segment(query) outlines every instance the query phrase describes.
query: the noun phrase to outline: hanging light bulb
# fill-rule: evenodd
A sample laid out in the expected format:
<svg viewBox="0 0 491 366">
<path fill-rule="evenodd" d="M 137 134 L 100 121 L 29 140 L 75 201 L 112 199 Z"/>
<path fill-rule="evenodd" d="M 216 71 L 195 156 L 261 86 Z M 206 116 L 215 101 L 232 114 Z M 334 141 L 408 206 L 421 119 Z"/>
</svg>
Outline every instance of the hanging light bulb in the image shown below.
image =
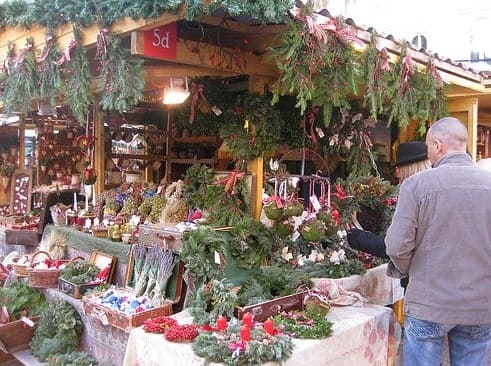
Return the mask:
<svg viewBox="0 0 491 366">
<path fill-rule="evenodd" d="M 163 104 L 169 105 L 180 104 L 184 102 L 190 95 L 187 77 L 170 77 L 169 86 L 164 89 Z"/>
</svg>

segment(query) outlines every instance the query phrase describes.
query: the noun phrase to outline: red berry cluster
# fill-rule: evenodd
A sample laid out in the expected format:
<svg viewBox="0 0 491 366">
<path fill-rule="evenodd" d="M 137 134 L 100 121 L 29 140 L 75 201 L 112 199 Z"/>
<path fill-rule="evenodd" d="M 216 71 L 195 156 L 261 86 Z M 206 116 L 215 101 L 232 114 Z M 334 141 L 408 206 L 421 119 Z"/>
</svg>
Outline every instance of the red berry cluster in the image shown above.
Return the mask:
<svg viewBox="0 0 491 366">
<path fill-rule="evenodd" d="M 144 331 L 154 333 L 164 333 L 165 339 L 171 342 L 192 342 L 198 335 L 198 326 L 190 324 L 182 325 L 178 324 L 176 320 L 170 317 L 166 316 L 161 316 L 152 318 L 145 321 L 143 327 Z"/>
<path fill-rule="evenodd" d="M 177 321 L 175 319 L 165 316 L 157 316 L 159 317 L 152 318 L 145 321 L 143 327 L 144 331 L 154 333 L 165 333 L 167 329 L 176 325 L 177 325 Z"/>
</svg>

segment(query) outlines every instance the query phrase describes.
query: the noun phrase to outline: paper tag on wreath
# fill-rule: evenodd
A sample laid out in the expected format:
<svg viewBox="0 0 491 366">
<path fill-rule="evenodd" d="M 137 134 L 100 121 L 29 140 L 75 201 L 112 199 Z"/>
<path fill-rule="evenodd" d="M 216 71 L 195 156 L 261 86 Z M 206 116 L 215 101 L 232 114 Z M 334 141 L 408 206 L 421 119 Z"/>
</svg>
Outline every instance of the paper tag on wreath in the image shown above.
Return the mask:
<svg viewBox="0 0 491 366">
<path fill-rule="evenodd" d="M 313 206 L 315 212 L 319 211 L 322 207 L 316 195 L 314 194 L 310 196 L 310 203 L 312 204 L 312 208 Z"/>
</svg>

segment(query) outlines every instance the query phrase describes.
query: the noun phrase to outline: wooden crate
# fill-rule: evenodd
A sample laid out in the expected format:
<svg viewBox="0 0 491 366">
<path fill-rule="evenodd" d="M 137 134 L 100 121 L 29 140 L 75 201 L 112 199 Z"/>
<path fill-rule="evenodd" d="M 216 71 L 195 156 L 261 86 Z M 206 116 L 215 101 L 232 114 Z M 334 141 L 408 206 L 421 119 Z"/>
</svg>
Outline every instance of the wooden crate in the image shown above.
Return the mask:
<svg viewBox="0 0 491 366">
<path fill-rule="evenodd" d="M 89 290 L 101 285 L 101 283 L 90 283 L 78 285 L 64 279 L 58 277 L 58 289 L 63 292 L 77 299 L 79 299 Z M 89 259 L 89 262 L 97 265 L 100 270 L 102 270 L 108 266 L 110 266 L 109 274 L 105 282 L 103 282 L 107 284 L 112 282 L 112 278 L 116 267 L 117 260 L 117 256 L 111 256 L 107 254 L 95 251 L 93 251 Z"/>
<path fill-rule="evenodd" d="M 261 322 L 274 315 L 276 315 L 283 311 L 299 310 L 303 308 L 305 296 L 309 293 L 307 290 L 303 290 L 291 295 L 276 298 L 256 304 L 236 308 L 235 312 L 238 319 L 242 319 L 242 316 L 247 312 L 251 313 L 254 317 L 254 320 Z"/>
<path fill-rule="evenodd" d="M 27 348 L 34 334 L 35 327 L 40 317 L 32 317 L 27 320 L 27 322 L 20 320 L 14 321 L 4 324 L 0 325 L 0 350 L 6 353 L 13 353 Z M 32 327 L 27 324 L 30 320 L 33 327 Z"/>
<path fill-rule="evenodd" d="M 175 266 L 172 274 L 169 280 L 169 284 L 166 290 L 166 301 L 164 305 L 129 315 L 121 311 L 112 308 L 101 303 L 99 298 L 102 293 L 95 293 L 83 296 L 82 301 L 84 312 L 85 314 L 100 320 L 103 325 L 108 325 L 113 326 L 122 330 L 128 332 L 135 327 L 141 326 L 145 320 L 159 316 L 167 316 L 173 314 L 173 305 L 179 302 L 183 293 L 184 283 L 183 279 L 184 263 L 180 260 Z M 116 291 L 121 292 L 125 292 L 131 297 L 134 293 L 134 263 L 133 254 L 131 251 L 129 259 L 126 276 L 126 286 L 123 288 L 117 288 Z M 175 251 L 174 255 L 179 255 Z"/>
</svg>

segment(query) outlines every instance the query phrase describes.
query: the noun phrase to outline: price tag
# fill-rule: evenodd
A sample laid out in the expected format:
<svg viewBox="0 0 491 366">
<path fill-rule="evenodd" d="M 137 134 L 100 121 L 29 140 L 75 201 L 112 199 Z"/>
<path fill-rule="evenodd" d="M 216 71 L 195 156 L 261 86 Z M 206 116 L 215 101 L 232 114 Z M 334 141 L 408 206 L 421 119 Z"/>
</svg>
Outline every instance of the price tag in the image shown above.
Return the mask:
<svg viewBox="0 0 491 366">
<path fill-rule="evenodd" d="M 317 135 L 321 138 L 323 138 L 325 135 L 323 131 L 320 127 L 316 127 L 315 129 L 317 133 Z"/>
<path fill-rule="evenodd" d="M 310 203 L 311 203 L 313 207 L 315 212 L 319 211 L 322 207 L 316 195 L 315 194 L 311 196 L 310 197 Z"/>
<path fill-rule="evenodd" d="M 299 239 L 301 234 L 300 235 L 299 231 L 295 231 L 292 235 L 291 237 L 292 241 L 297 241 L 295 240 Z"/>
<path fill-rule="evenodd" d="M 221 264 L 221 260 L 220 255 L 216 250 L 214 253 L 214 258 L 215 264 L 219 265 Z"/>
<path fill-rule="evenodd" d="M 34 327 L 35 323 L 30 319 L 24 316 L 20 318 L 20 320 L 30 327 Z"/>
<path fill-rule="evenodd" d="M 222 110 L 217 106 L 216 105 L 211 108 L 212 110 L 216 115 L 217 116 L 221 115 L 222 114 Z"/>
</svg>

